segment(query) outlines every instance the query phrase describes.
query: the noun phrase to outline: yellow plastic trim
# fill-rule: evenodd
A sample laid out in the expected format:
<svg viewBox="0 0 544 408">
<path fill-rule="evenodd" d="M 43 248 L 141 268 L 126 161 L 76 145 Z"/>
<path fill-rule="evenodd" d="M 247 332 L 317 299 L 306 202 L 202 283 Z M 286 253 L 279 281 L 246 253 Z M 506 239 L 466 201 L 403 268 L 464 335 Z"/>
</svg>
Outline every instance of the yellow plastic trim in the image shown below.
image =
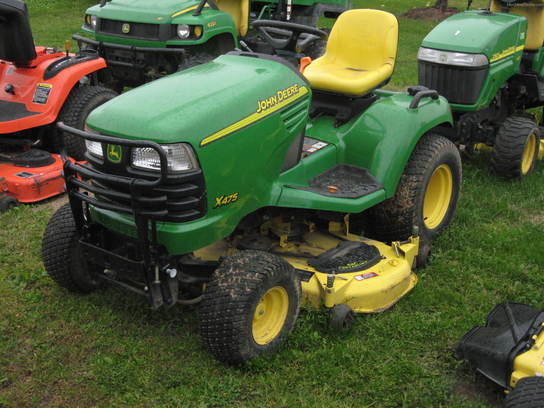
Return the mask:
<svg viewBox="0 0 544 408">
<path fill-rule="evenodd" d="M 533 346 L 527 351 L 517 356 L 514 361 L 514 369 L 511 376 L 510 385 L 512 388 L 516 386 L 517 382 L 524 377 L 535 376 L 544 376 L 544 330 L 539 335 L 532 338 L 534 342 Z"/>
<path fill-rule="evenodd" d="M 522 155 L 522 159 L 521 170 L 523 175 L 526 175 L 530 170 L 536 153 L 537 145 L 537 136 L 532 132 L 529 136 Z"/>
<path fill-rule="evenodd" d="M 522 45 L 521 46 L 515 47 L 514 46 L 510 47 L 499 53 L 492 55 L 494 56 L 490 59 L 490 63 L 492 63 L 516 53 L 523 50 L 526 46 Z"/>
<path fill-rule="evenodd" d="M 192 11 L 197 9 L 198 5 L 194 5 L 196 6 L 192 6 L 177 12 L 171 15 L 171 18 L 174 18 L 185 13 Z M 207 5 L 203 6 L 206 7 L 210 7 Z"/>
<path fill-rule="evenodd" d="M 232 124 L 225 128 L 207 137 L 201 141 L 200 146 L 204 146 L 230 134 L 264 118 L 277 111 L 305 95 L 310 91 L 304 86 L 300 86 L 297 94 L 293 95 L 270 107 L 265 110 L 261 110 L 252 114 L 241 120 Z"/>
<path fill-rule="evenodd" d="M 449 207 L 453 193 L 453 177 L 451 169 L 448 165 L 443 164 L 436 168 L 431 177 L 427 186 L 424 199 L 423 213 L 425 226 L 429 229 L 437 228 L 443 221 Z"/>
<path fill-rule="evenodd" d="M 538 159 L 540 160 L 544 160 L 544 140 L 541 140 L 540 142 L 539 155 Z"/>
<path fill-rule="evenodd" d="M 273 341 L 280 333 L 286 321 L 289 305 L 289 298 L 286 290 L 280 286 L 276 286 L 269 289 L 262 297 L 256 308 L 253 318 L 252 329 L 253 338 L 256 343 L 260 345 L 265 345 Z"/>
</svg>

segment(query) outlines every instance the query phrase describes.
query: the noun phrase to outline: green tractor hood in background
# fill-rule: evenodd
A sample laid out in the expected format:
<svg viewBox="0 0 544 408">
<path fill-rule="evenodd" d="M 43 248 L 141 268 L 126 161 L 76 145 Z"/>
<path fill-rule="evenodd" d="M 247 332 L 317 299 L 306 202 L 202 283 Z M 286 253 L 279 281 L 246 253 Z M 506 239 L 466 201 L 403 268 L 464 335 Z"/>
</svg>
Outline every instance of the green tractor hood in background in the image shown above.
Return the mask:
<svg viewBox="0 0 544 408">
<path fill-rule="evenodd" d="M 193 0 L 162 0 L 155 2 L 150 6 L 149 0 L 113 0 L 102 7 L 96 5 L 88 9 L 86 13 L 99 16 L 103 15 L 109 19 L 124 21 L 128 19 L 134 22 L 169 24 L 172 20 L 172 16 L 194 6 L 198 5 L 199 1 Z"/>
<path fill-rule="evenodd" d="M 307 99 L 311 96 L 309 88 L 304 80 L 287 66 L 264 59 L 224 55 L 209 63 L 192 68 L 150 83 L 123 94 L 92 112 L 87 121 L 89 128 L 102 133 L 132 139 L 150 140 L 160 143 L 174 143 L 182 141 L 190 143 L 195 147 L 199 146 L 203 139 L 243 119 L 255 115 L 256 120 L 261 110 L 258 101 L 265 101 L 276 96 L 276 105 L 267 104 L 270 110 L 279 105 L 282 98 L 277 96 L 278 92 L 296 86 L 289 91 L 292 101 L 298 98 Z M 296 87 L 300 92 L 296 95 L 292 94 Z"/>
<path fill-rule="evenodd" d="M 527 27 L 527 19 L 518 15 L 501 13 L 491 13 L 479 10 L 465 12 L 454 15 L 435 27 L 424 39 L 422 43 L 422 47 L 443 50 L 479 54 L 485 54 L 490 60 L 511 47 L 516 47 L 524 44 Z"/>
</svg>

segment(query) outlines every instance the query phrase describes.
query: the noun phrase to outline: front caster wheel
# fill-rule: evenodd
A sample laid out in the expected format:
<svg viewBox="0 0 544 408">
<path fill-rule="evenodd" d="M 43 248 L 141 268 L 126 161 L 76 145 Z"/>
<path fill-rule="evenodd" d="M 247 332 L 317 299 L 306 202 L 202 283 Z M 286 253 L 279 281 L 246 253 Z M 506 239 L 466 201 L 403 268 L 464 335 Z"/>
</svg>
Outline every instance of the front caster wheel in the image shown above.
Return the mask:
<svg viewBox="0 0 544 408">
<path fill-rule="evenodd" d="M 346 304 L 339 304 L 331 308 L 329 312 L 329 327 L 334 330 L 339 331 L 346 331 L 350 329 L 353 325 L 355 321 L 355 315 L 352 309 Z"/>
<path fill-rule="evenodd" d="M 240 364 L 261 354 L 270 352 L 277 348 L 292 329 L 298 315 L 300 298 L 300 283 L 294 269 L 281 258 L 265 252 L 248 250 L 240 252 L 228 258 L 218 267 L 205 291 L 200 310 L 200 330 L 203 341 L 208 349 L 218 360 L 230 364 Z"/>
<path fill-rule="evenodd" d="M 88 293 L 101 287 L 103 283 L 97 276 L 95 267 L 85 262 L 81 253 L 78 243 L 79 236 L 77 232 L 70 205 L 66 204 L 58 209 L 49 221 L 42 239 L 42 256 L 44 265 L 47 272 L 54 281 L 61 286 L 73 292 Z"/>
</svg>

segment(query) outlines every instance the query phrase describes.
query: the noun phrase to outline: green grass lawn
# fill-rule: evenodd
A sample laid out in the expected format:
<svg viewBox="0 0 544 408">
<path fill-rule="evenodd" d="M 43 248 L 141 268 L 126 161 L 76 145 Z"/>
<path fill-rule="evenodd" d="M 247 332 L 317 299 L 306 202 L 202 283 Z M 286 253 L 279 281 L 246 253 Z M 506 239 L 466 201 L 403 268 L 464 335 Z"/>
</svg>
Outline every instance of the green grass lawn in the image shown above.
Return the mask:
<svg viewBox="0 0 544 408">
<path fill-rule="evenodd" d="M 111 288 L 88 296 L 77 296 L 58 287 L 45 273 L 40 258 L 41 234 L 52 211 L 49 206 L 22 206 L 0 216 L 0 408 L 51 407 L 340 407 L 499 407 L 503 399 L 502 392 L 453 358 L 453 349 L 459 338 L 474 325 L 479 324 L 496 303 L 509 300 L 544 307 L 542 292 L 544 285 L 544 165 L 522 183 L 497 180 L 489 171 L 489 158 L 483 155 L 465 163 L 463 189 L 456 218 L 452 226 L 434 243 L 430 266 L 418 272 L 419 285 L 394 308 L 379 315 L 360 316 L 351 332 L 339 336 L 327 329 L 325 314 L 303 311 L 294 332 L 276 354 L 253 361 L 243 368 L 224 367 L 209 355 L 199 341 L 196 311 L 180 308 L 153 314 L 144 299 Z M 29 0 L 29 4 L 36 43 L 61 46 L 80 25 L 84 9 L 94 2 L 86 0 Z M 416 83 L 416 52 L 422 38 L 434 23 L 401 19 L 399 62 L 392 85 L 397 88 Z M 427 5 L 428 1 L 390 0 L 359 0 L 357 6 L 382 8 L 399 14 L 411 7 Z"/>
</svg>

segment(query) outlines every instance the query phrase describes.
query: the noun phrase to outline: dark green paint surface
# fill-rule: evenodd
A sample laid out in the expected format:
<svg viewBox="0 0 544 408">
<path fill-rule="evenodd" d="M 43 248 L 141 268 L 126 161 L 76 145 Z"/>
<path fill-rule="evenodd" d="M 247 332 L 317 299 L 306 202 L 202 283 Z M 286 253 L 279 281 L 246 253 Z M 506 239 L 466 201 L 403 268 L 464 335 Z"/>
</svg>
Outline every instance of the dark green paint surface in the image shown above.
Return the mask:
<svg viewBox="0 0 544 408">
<path fill-rule="evenodd" d="M 222 56 L 211 62 L 161 79 L 128 92 L 96 109 L 88 118 L 88 127 L 104 134 L 132 139 L 151 140 L 160 143 L 186 142 L 193 147 L 205 177 L 208 200 L 208 211 L 206 217 L 190 222 L 177 224 L 164 222 L 158 224 L 158 239 L 173 254 L 187 253 L 219 240 L 230 234 L 244 216 L 262 207 L 272 206 L 356 213 L 363 211 L 394 194 L 400 177 L 415 145 L 423 134 L 439 124 L 452 121 L 449 106 L 443 97 L 438 100 L 424 99 L 417 110 L 408 109 L 412 98 L 404 93 L 380 92 L 381 98 L 362 114 L 340 127 L 335 127 L 332 117 L 324 117 L 308 120 L 311 92 L 273 113 L 211 143 L 201 146 L 202 139 L 253 114 L 258 110 L 258 103 L 295 84 L 300 87 L 309 86 L 300 76 L 283 64 L 267 60 L 235 56 Z M 307 186 L 310 180 L 338 163 L 352 164 L 367 168 L 383 185 L 384 189 L 362 198 L 352 199 L 325 196 L 288 186 Z M 300 161 L 297 165 L 282 173 L 282 168 L 288 147 L 305 127 L 307 136 L 327 142 L 329 146 Z M 93 218 L 107 227 L 134 237 L 135 231 L 131 217 L 102 210 L 94 210 Z M 232 204 L 214 209 L 215 197 L 238 193 L 238 200 Z"/>
</svg>

